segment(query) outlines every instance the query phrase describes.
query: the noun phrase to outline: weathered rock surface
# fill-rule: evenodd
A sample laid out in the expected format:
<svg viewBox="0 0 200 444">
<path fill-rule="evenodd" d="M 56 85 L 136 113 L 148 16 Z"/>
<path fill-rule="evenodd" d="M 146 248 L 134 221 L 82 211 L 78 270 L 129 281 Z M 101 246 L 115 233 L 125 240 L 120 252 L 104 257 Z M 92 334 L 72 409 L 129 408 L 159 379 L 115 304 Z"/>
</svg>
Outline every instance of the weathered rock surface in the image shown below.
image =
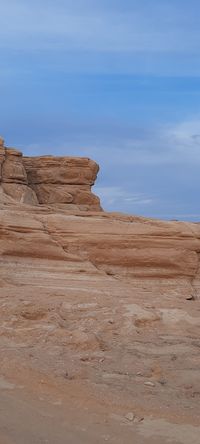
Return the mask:
<svg viewBox="0 0 200 444">
<path fill-rule="evenodd" d="M 34 191 L 29 187 L 26 171 L 22 161 L 22 153 L 14 149 L 8 149 L 4 147 L 4 143 L 1 138 L 0 147 L 0 201 L 8 201 L 8 202 L 12 200 L 32 205 L 38 204 L 38 201 Z"/>
<path fill-rule="evenodd" d="M 27 205 L 18 198 L 0 199 L 0 295 L 1 299 L 0 348 L 1 369 L 0 376 L 1 400 L 4 407 L 0 416 L 0 443 L 20 444 L 46 442 L 51 444 L 108 442 L 132 444 L 166 444 L 170 440 L 176 444 L 199 443 L 200 358 L 199 350 L 200 306 L 200 223 L 167 222 L 131 216 L 84 210 L 70 202 L 71 188 L 75 189 L 75 194 L 93 183 L 98 168 L 89 160 L 70 160 L 72 168 L 71 183 L 67 183 L 66 169 L 69 165 L 68 160 L 60 175 L 58 159 L 43 158 L 42 162 L 25 158 L 19 168 L 22 157 L 18 154 L 10 154 L 17 158 L 12 174 L 14 181 L 18 176 L 18 186 L 28 187 L 30 183 L 39 200 L 43 199 L 43 204 Z M 10 174 L 4 172 L 10 168 L 3 170 L 1 186 L 13 185 Z M 127 412 L 132 412 L 133 420 L 127 419 Z M 75 169 L 79 172 L 75 179 Z"/>
<path fill-rule="evenodd" d="M 3 139 L 0 139 L 0 182 L 1 190 L 0 197 L 1 201 L 10 201 L 10 198 L 16 201 L 32 205 L 42 204 L 67 206 L 66 205 L 70 204 L 70 209 L 76 209 L 97 211 L 101 210 L 99 198 L 91 193 L 91 188 L 95 181 L 99 167 L 94 161 L 86 158 L 58 157 L 47 156 L 41 157 L 23 157 L 21 152 L 17 150 L 9 148 L 5 148 Z"/>
</svg>

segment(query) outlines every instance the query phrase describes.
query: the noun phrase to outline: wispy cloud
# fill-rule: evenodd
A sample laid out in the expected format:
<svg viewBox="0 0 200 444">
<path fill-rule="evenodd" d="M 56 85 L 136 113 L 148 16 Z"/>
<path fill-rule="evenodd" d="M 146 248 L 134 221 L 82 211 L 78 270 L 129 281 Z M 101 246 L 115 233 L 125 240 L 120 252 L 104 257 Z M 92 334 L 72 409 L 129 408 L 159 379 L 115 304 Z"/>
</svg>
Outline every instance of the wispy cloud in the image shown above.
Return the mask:
<svg viewBox="0 0 200 444">
<path fill-rule="evenodd" d="M 167 134 L 169 140 L 172 141 L 174 147 L 176 151 L 188 159 L 198 162 L 200 161 L 200 115 L 194 118 L 187 121 L 181 122 L 172 127 L 168 129 Z M 165 137 L 165 131 L 164 134 Z"/>
<path fill-rule="evenodd" d="M 0 47 L 10 47 L 40 49 L 51 49 L 55 46 L 67 50 L 81 49 L 101 51 L 131 51 L 135 52 L 142 51 L 164 51 L 168 52 L 187 51 L 200 52 L 200 42 L 198 36 L 198 25 L 195 13 L 191 14 L 191 8 L 187 8 L 186 2 L 183 15 L 182 1 L 175 1 L 173 5 L 165 0 L 160 3 L 152 1 L 150 6 L 148 2 L 143 1 L 139 7 L 137 2 L 133 1 L 133 5 L 131 9 L 128 1 L 122 8 L 110 7 L 104 1 L 100 8 L 97 1 L 85 2 L 85 9 L 82 2 L 74 2 L 74 7 L 70 0 L 54 2 L 48 1 L 29 3 L 24 0 L 10 0 L 1 5 L 1 23 L 0 34 L 1 38 Z"/>
<path fill-rule="evenodd" d="M 95 193 L 101 197 L 101 201 L 104 208 L 112 210 L 116 209 L 117 207 L 121 209 L 121 211 L 126 209 L 127 204 L 132 206 L 132 211 L 138 211 L 140 206 L 150 205 L 153 203 L 153 199 L 141 193 L 134 193 L 129 190 L 116 186 L 95 186 Z"/>
<path fill-rule="evenodd" d="M 112 159 L 114 163 L 118 163 L 122 165 L 159 165 L 180 165 L 184 164 L 191 165 L 200 165 L 200 116 L 193 119 L 174 124 L 168 124 L 156 127 L 148 131 L 146 129 L 139 134 L 137 130 L 135 130 L 136 134 L 134 137 L 134 128 L 133 131 L 132 137 L 129 138 L 123 137 L 123 142 L 118 142 L 117 146 L 115 142 L 114 154 Z"/>
</svg>

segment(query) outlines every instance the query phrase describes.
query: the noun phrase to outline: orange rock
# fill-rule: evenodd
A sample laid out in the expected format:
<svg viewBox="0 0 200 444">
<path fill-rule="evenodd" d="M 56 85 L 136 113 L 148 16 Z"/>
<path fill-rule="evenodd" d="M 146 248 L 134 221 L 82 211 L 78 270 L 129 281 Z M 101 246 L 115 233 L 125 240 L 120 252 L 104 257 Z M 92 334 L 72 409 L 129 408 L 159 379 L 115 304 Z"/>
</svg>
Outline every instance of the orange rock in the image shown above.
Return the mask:
<svg viewBox="0 0 200 444">
<path fill-rule="evenodd" d="M 59 157 L 46 156 L 40 157 L 23 157 L 20 151 L 13 149 L 4 147 L 3 139 L 0 139 L 0 166 L 1 200 L 7 201 L 11 198 L 18 202 L 21 202 L 32 205 L 40 204 L 57 205 L 62 205 L 65 207 L 70 204 L 70 209 L 74 209 L 100 211 L 100 199 L 91 192 L 91 188 L 95 181 L 99 168 L 95 162 L 87 158 Z"/>
</svg>

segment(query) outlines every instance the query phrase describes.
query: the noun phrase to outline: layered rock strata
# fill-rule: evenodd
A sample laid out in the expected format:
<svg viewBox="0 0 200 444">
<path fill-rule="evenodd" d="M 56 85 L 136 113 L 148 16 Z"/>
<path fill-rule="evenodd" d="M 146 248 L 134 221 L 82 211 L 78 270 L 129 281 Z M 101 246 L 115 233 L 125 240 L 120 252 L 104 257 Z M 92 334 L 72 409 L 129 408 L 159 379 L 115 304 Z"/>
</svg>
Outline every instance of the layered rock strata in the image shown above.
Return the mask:
<svg viewBox="0 0 200 444">
<path fill-rule="evenodd" d="M 99 167 L 95 162 L 87 158 L 59 157 L 48 156 L 40 157 L 23 157 L 22 153 L 18 150 L 4 147 L 3 139 L 0 139 L 0 179 L 1 201 L 9 201 L 13 199 L 15 201 L 32 205 L 43 204 L 54 205 L 83 210 L 101 210 L 99 198 L 91 193 L 91 188 L 94 184 L 96 179 Z"/>
<path fill-rule="evenodd" d="M 24 165 L 23 166 L 22 153 L 15 149 L 8 149 L 4 147 L 4 143 L 2 139 L 0 139 L 0 200 L 7 202 L 14 200 L 15 201 L 32 205 L 36 205 L 38 202 L 36 195 L 29 185 L 26 171 Z"/>
<path fill-rule="evenodd" d="M 44 157 L 37 157 L 33 158 L 29 157 L 24 157 L 23 162 L 28 178 L 29 183 L 36 194 L 40 204 L 51 204 L 55 205 L 60 204 L 73 204 L 78 206 L 83 209 L 100 210 L 100 203 L 98 197 L 91 193 L 91 188 L 95 182 L 99 168 L 95 162 L 87 158 L 57 157 L 46 156 Z"/>
</svg>

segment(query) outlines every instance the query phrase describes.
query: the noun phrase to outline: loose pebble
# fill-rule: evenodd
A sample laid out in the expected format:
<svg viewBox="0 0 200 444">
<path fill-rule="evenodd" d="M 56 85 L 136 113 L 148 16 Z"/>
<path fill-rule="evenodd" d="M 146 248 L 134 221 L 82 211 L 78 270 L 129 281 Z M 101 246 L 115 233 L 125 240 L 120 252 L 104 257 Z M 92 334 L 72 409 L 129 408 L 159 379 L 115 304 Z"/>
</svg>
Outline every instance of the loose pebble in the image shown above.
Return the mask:
<svg viewBox="0 0 200 444">
<path fill-rule="evenodd" d="M 154 387 L 155 387 L 155 384 L 153 382 L 149 381 L 148 381 L 144 383 L 145 386 Z"/>
<path fill-rule="evenodd" d="M 132 412 L 130 412 L 126 414 L 125 417 L 127 420 L 132 421 L 134 420 L 135 416 Z"/>
</svg>

